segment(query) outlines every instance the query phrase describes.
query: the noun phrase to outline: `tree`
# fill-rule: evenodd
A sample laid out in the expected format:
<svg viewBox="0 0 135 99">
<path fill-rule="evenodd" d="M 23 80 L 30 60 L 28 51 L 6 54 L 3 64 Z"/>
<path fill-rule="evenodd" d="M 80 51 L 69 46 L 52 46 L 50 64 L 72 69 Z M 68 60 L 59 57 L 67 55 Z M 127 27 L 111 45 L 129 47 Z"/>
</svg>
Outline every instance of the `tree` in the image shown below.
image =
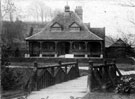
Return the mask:
<svg viewBox="0 0 135 99">
<path fill-rule="evenodd" d="M 4 3 L 2 6 L 2 18 L 3 18 L 7 19 L 5 18 L 9 19 L 12 23 L 13 19 L 13 14 L 16 12 L 16 8 L 14 2 L 11 0 L 6 0 L 2 3 Z"/>
<path fill-rule="evenodd" d="M 132 47 L 133 46 L 135 46 L 135 34 L 128 32 L 127 34 L 124 30 L 123 32 L 122 29 L 117 29 L 118 33 L 121 33 L 121 39 L 127 44 Z"/>
<path fill-rule="evenodd" d="M 57 14 L 61 13 L 61 10 L 59 9 L 52 10 L 48 5 L 47 7 L 43 1 L 38 1 L 36 2 L 32 2 L 31 6 L 29 8 L 28 13 L 31 14 L 32 18 L 34 18 L 34 21 L 35 19 L 38 23 L 39 19 L 42 23 L 48 21 L 49 21 L 54 18 Z"/>
<path fill-rule="evenodd" d="M 117 28 L 118 33 L 121 33 L 121 37 L 122 39 L 125 43 L 130 45 L 131 46 L 135 46 L 135 34 L 133 32 L 129 31 L 121 31 L 123 30 L 119 28 L 118 30 Z M 123 7 L 134 8 L 135 6 L 135 1 L 133 0 L 125 0 L 127 1 L 120 2 L 119 5 Z M 134 18 L 135 14 L 133 16 L 134 11 L 133 13 L 132 11 L 128 13 L 127 21 L 131 23 L 134 27 L 135 30 L 135 16 Z"/>
<path fill-rule="evenodd" d="M 1 55 L 2 57 L 1 53 L 2 55 L 1 51 L 2 43 L 1 36 L 2 32 L 1 34 L 2 30 L 2 20 L 1 7 L 1 0 L 0 1 L 0 96 L 1 94 Z"/>
<path fill-rule="evenodd" d="M 59 14 L 63 12 L 59 9 L 55 9 L 53 12 L 53 18 L 57 16 Z"/>
<path fill-rule="evenodd" d="M 124 1 L 119 3 L 119 5 L 123 6 L 124 7 L 135 7 L 135 1 L 133 0 L 124 0 Z"/>
<path fill-rule="evenodd" d="M 125 7 L 134 8 L 135 6 L 135 1 L 133 0 L 126 0 L 126 2 L 123 2 L 125 1 L 118 3 L 122 6 Z M 134 25 L 135 25 L 135 17 L 134 19 L 133 15 L 130 15 L 129 19 L 128 17 L 128 21 Z M 134 14 L 131 12 L 130 12 L 130 14 Z"/>
<path fill-rule="evenodd" d="M 23 40 L 24 42 L 25 34 L 23 33 L 24 29 L 24 23 L 20 21 L 12 22 L 5 21 L 3 22 L 2 35 L 2 41 L 4 42 L 3 46 L 11 47 L 12 46 L 13 48 L 13 44 L 17 43 L 21 43 Z"/>
<path fill-rule="evenodd" d="M 32 2 L 31 6 L 29 8 L 29 13 L 31 13 L 32 17 L 38 21 L 40 20 L 42 23 L 48 20 L 46 19 L 50 16 L 49 12 L 51 12 L 51 8 L 45 5 L 44 2 L 39 1 L 41 2 L 38 1 L 36 2 Z"/>
</svg>

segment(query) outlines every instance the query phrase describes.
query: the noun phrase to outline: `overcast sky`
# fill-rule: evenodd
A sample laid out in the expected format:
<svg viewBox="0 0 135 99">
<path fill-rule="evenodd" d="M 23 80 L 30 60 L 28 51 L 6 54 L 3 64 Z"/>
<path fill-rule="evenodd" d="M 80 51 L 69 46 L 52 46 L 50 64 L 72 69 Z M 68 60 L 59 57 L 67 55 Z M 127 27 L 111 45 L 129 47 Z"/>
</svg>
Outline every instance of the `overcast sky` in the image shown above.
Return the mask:
<svg viewBox="0 0 135 99">
<path fill-rule="evenodd" d="M 33 2 L 41 1 L 45 1 L 43 2 L 52 9 L 62 9 L 60 10 L 64 11 L 64 7 L 67 3 L 68 1 L 68 6 L 69 4 L 71 10 L 74 11 L 75 7 L 78 6 L 82 6 L 83 10 L 83 22 L 87 23 L 90 22 L 91 26 L 94 27 L 106 27 L 106 34 L 109 35 L 116 36 L 120 34 L 120 33 L 117 32 L 117 28 L 123 29 L 121 30 L 124 31 L 130 31 L 132 34 L 134 30 L 135 32 L 135 26 L 133 25 L 129 22 L 129 18 L 133 18 L 135 14 L 135 6 L 134 8 L 130 7 L 124 7 L 119 4 L 120 3 L 126 0 L 14 0 L 15 2 L 16 7 L 22 10 L 22 14 L 28 14 L 27 11 Z M 28 16 L 27 19 L 26 18 L 22 20 L 31 20 L 30 19 Z"/>
</svg>

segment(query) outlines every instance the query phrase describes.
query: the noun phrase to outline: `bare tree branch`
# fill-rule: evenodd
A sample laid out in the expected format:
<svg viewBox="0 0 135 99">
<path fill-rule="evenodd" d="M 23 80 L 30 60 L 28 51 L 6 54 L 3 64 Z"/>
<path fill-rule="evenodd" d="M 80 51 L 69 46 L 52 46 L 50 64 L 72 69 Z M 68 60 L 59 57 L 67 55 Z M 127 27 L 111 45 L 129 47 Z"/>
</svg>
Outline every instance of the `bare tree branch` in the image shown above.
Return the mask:
<svg viewBox="0 0 135 99">
<path fill-rule="evenodd" d="M 126 2 L 122 2 L 118 4 L 124 7 L 135 7 L 135 1 L 133 0 L 129 0 Z"/>
<path fill-rule="evenodd" d="M 2 18 L 3 18 L 7 15 L 9 17 L 10 21 L 13 21 L 13 13 L 16 12 L 16 8 L 13 1 L 11 0 L 5 0 L 4 4 L 2 5 L 3 11 L 2 9 L 3 14 L 2 12 Z"/>
<path fill-rule="evenodd" d="M 126 33 L 121 30 L 122 29 L 117 29 L 118 33 L 121 33 L 121 39 L 127 44 L 131 46 L 135 46 L 135 34 L 129 33 L 131 32 Z"/>
<path fill-rule="evenodd" d="M 31 6 L 29 8 L 29 13 L 31 13 L 32 17 L 38 21 L 40 20 L 42 23 L 52 19 L 53 18 L 59 13 L 62 11 L 58 9 L 56 9 L 53 11 L 50 7 L 46 6 L 44 2 L 38 1 L 36 2 L 32 2 Z"/>
</svg>

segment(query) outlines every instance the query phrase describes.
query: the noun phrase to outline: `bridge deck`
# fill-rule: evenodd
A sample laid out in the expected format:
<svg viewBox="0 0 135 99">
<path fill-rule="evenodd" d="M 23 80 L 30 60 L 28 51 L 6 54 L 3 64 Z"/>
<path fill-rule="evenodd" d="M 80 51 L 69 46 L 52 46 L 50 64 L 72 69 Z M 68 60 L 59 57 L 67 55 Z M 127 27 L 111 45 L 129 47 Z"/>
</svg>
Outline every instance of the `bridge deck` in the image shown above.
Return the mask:
<svg viewBox="0 0 135 99">
<path fill-rule="evenodd" d="M 39 91 L 34 91 L 26 98 L 29 99 L 73 99 L 77 97 L 82 97 L 86 95 L 87 93 L 87 76 L 83 76 L 83 77 L 78 78 L 74 80 L 72 80 L 58 84 L 55 85 L 44 89 L 42 89 Z M 74 98 L 71 97 L 73 96 Z"/>
<path fill-rule="evenodd" d="M 92 93 L 88 93 L 87 82 L 87 76 L 82 76 L 84 77 L 80 77 L 76 79 L 65 82 L 51 86 L 47 88 L 39 90 L 40 91 L 34 91 L 26 98 L 29 99 L 81 99 L 81 97 L 83 97 L 82 99 L 95 99 L 95 97 L 97 97 L 96 99 L 103 99 L 104 96 L 104 99 L 129 99 L 126 97 L 127 98 L 123 98 L 123 96 L 120 96 L 122 98 L 118 98 L 120 97 L 114 93 L 98 93 L 96 92 Z M 124 75 L 135 74 L 135 71 L 132 72 L 130 71 L 131 72 L 127 71 L 129 72 L 123 71 L 121 69 L 121 73 Z M 88 70 L 88 67 L 83 67 L 79 69 L 84 69 Z M 135 98 L 130 98 L 133 99 Z M 16 97 L 15 99 L 17 99 Z M 22 97 L 21 99 L 23 99 Z"/>
</svg>

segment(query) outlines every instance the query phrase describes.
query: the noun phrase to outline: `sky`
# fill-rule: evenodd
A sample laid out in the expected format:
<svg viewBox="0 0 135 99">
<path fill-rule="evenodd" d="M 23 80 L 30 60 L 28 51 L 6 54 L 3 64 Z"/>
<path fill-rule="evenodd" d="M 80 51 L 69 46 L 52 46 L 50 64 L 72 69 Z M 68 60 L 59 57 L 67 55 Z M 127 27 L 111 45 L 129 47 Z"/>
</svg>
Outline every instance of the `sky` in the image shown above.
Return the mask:
<svg viewBox="0 0 135 99">
<path fill-rule="evenodd" d="M 55 9 L 59 9 L 62 11 L 64 11 L 64 6 L 68 4 L 69 5 L 71 10 L 72 10 L 73 12 L 77 5 L 78 6 L 82 6 L 83 10 L 83 22 L 86 23 L 90 22 L 90 26 L 93 27 L 105 27 L 106 29 L 106 35 L 114 36 L 116 37 L 120 37 L 121 35 L 122 34 L 117 31 L 120 30 L 121 30 L 125 32 L 126 33 L 134 33 L 135 29 L 135 25 L 131 24 L 129 21 L 129 19 L 134 18 L 135 12 L 135 7 L 125 7 L 120 5 L 121 3 L 125 3 L 125 0 L 14 0 L 15 4 L 17 8 L 21 9 L 22 14 L 25 15 L 25 14 L 28 16 L 21 20 L 27 21 L 31 20 L 31 16 L 30 18 L 29 15 L 28 11 L 27 11 L 34 1 L 35 2 L 39 1 L 38 2 L 42 1 L 43 2 L 52 9 L 55 10 Z"/>
</svg>

